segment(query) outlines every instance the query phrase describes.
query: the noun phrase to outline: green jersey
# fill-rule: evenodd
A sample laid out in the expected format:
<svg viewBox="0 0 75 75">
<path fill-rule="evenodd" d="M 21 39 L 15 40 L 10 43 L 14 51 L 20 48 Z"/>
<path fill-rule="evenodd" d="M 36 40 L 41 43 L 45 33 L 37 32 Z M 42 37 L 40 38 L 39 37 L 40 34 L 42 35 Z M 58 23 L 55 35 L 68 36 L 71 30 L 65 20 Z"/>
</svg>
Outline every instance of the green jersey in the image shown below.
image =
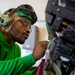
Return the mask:
<svg viewBox="0 0 75 75">
<path fill-rule="evenodd" d="M 28 69 L 29 68 L 34 64 L 35 64 L 35 60 L 32 54 L 29 55 L 24 57 L 20 57 L 21 55 L 21 51 L 19 50 L 21 50 L 18 44 L 16 43 L 10 44 L 6 42 L 1 32 L 0 33 L 0 75 L 20 75 L 24 73 L 25 71 L 26 73 L 23 75 L 33 75 L 33 71 L 31 72 L 27 72 Z"/>
</svg>

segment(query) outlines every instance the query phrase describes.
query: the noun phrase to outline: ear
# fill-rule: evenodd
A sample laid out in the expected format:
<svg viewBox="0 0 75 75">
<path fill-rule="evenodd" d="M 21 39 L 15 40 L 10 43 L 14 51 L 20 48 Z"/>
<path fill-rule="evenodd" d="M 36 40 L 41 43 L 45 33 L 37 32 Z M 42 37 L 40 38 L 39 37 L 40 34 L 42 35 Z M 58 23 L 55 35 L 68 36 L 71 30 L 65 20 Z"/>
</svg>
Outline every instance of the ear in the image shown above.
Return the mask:
<svg viewBox="0 0 75 75">
<path fill-rule="evenodd" d="M 7 25 L 8 21 L 9 23 L 9 17 L 8 13 L 6 13 L 2 15 L 0 19 L 0 25 L 4 26 Z"/>
<path fill-rule="evenodd" d="M 10 13 L 12 15 L 11 13 L 14 8 L 12 8 L 8 10 L 3 13 L 0 18 L 0 25 L 2 26 L 6 26 L 7 25 L 9 21 L 11 21 Z"/>
</svg>

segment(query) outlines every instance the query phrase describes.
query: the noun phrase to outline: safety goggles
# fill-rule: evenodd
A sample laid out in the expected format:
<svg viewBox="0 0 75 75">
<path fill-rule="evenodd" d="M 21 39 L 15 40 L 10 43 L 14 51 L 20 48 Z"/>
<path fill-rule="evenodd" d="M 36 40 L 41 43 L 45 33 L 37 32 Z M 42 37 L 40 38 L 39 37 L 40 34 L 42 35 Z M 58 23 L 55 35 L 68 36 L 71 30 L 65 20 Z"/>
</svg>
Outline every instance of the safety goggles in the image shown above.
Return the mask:
<svg viewBox="0 0 75 75">
<path fill-rule="evenodd" d="M 31 29 L 31 23 L 26 21 L 25 19 L 21 19 L 17 20 L 17 21 L 21 22 L 24 27 L 27 28 Z"/>
</svg>

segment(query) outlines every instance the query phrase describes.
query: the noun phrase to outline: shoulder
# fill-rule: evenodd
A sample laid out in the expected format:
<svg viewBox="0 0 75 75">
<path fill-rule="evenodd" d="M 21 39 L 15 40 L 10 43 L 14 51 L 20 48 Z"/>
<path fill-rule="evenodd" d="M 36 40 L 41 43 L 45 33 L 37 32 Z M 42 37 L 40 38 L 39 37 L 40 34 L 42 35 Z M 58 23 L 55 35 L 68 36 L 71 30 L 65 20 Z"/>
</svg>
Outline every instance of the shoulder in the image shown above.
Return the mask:
<svg viewBox="0 0 75 75">
<path fill-rule="evenodd" d="M 17 57 L 18 55 L 20 58 L 21 54 L 21 49 L 18 43 L 15 42 L 14 45 L 14 51 Z"/>
<path fill-rule="evenodd" d="M 18 43 L 14 42 L 16 43 L 14 43 L 15 47 L 21 49 Z"/>
</svg>

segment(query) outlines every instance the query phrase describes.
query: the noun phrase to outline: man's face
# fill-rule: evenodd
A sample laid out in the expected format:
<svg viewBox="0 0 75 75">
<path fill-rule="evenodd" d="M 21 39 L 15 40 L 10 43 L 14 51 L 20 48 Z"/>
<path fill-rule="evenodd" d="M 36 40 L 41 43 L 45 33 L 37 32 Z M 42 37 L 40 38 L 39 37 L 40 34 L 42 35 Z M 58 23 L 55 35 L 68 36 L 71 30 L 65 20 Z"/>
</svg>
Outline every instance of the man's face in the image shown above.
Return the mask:
<svg viewBox="0 0 75 75">
<path fill-rule="evenodd" d="M 22 44 L 23 44 L 28 37 L 31 30 L 31 24 L 29 20 L 25 19 L 21 19 L 17 20 L 14 24 L 14 26 L 13 24 L 9 32 L 11 36 L 14 40 L 14 41 L 19 43 Z"/>
</svg>

